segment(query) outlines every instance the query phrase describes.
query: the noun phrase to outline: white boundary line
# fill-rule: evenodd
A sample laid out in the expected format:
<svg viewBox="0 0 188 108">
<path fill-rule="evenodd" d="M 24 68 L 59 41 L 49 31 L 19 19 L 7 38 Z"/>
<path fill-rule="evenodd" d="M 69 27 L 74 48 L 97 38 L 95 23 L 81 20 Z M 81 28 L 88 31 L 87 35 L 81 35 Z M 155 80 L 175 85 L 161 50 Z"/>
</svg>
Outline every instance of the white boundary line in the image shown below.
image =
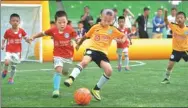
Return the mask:
<svg viewBox="0 0 188 108">
<path fill-rule="evenodd" d="M 55 69 L 52 68 L 50 69 L 38 69 L 24 70 L 18 70 L 18 73 L 22 72 L 26 72 L 39 71 L 51 71 Z M 130 65 L 130 67 L 142 66 L 146 64 L 146 63 L 139 61 L 131 61 L 129 62 L 134 62 L 139 64 Z M 88 67 L 83 70 L 99 69 L 101 68 L 98 67 Z M 114 66 L 111 68 L 115 68 L 118 66 Z M 123 65 L 123 67 L 124 67 L 124 66 Z"/>
</svg>

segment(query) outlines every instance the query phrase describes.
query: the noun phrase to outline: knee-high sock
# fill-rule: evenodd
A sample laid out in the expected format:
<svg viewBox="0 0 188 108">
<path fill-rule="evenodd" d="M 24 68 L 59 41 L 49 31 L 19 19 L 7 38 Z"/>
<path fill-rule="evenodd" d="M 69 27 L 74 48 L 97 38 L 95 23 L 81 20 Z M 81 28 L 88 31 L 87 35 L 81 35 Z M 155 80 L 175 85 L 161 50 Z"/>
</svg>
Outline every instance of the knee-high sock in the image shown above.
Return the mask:
<svg viewBox="0 0 188 108">
<path fill-rule="evenodd" d="M 128 54 L 125 54 L 125 59 L 124 60 L 125 66 L 129 66 L 129 58 Z"/>
<path fill-rule="evenodd" d="M 103 74 L 94 88 L 94 90 L 100 90 L 101 88 L 109 79 L 105 74 Z"/>
<path fill-rule="evenodd" d="M 118 65 L 122 65 L 122 55 L 118 54 Z"/>
<path fill-rule="evenodd" d="M 75 67 L 70 75 L 70 78 L 74 79 L 73 80 L 79 75 L 83 68 L 82 66 L 78 64 L 79 65 L 75 65 L 77 66 Z"/>
<path fill-rule="evenodd" d="M 62 77 L 61 73 L 55 72 L 54 75 L 54 80 L 53 78 L 54 86 L 54 90 L 59 90 L 60 88 L 61 77 Z"/>
<path fill-rule="evenodd" d="M 16 71 L 16 65 L 12 65 L 11 67 L 11 71 L 10 76 L 12 78 L 14 78 Z"/>
</svg>

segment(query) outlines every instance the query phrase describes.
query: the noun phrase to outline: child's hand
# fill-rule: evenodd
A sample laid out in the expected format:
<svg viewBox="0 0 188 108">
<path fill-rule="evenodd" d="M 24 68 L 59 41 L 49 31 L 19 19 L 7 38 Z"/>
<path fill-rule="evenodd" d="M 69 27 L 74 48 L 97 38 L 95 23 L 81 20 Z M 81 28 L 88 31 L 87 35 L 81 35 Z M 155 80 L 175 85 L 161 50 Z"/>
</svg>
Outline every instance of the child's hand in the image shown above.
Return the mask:
<svg viewBox="0 0 188 108">
<path fill-rule="evenodd" d="M 77 44 L 76 47 L 77 52 L 78 51 L 80 47 L 81 46 Z"/>
<path fill-rule="evenodd" d="M 24 40 L 26 41 L 26 42 L 30 44 L 31 44 L 31 42 L 29 38 L 28 38 Z"/>
<path fill-rule="evenodd" d="M 1 47 L 1 50 L 4 50 L 5 46 L 3 44 Z"/>
</svg>

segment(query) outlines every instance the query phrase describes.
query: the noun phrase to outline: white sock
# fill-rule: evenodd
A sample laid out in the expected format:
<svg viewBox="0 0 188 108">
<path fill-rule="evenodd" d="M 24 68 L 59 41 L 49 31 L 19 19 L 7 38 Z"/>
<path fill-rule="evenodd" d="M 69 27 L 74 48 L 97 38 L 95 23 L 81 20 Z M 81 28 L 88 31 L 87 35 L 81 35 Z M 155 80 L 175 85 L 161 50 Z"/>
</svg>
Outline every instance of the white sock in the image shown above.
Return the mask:
<svg viewBox="0 0 188 108">
<path fill-rule="evenodd" d="M 77 65 L 73 70 L 71 74 L 70 73 L 70 77 L 71 77 L 75 78 L 73 80 L 79 75 L 82 70 L 83 69 L 81 65 Z"/>
<path fill-rule="evenodd" d="M 170 71 L 166 69 L 165 77 L 166 79 L 170 79 L 170 75 L 172 71 Z"/>
<path fill-rule="evenodd" d="M 125 54 L 125 60 L 124 58 L 125 66 L 129 66 L 129 58 L 128 54 Z"/>
<path fill-rule="evenodd" d="M 12 77 L 13 79 L 16 72 L 16 65 L 12 65 L 11 67 L 11 71 L 10 75 L 11 79 Z"/>
<path fill-rule="evenodd" d="M 98 90 L 110 79 L 105 75 L 103 74 L 99 80 L 97 84 L 94 89 L 97 90 L 98 88 Z"/>
<path fill-rule="evenodd" d="M 118 65 L 122 65 L 122 55 L 119 55 L 118 53 Z"/>
</svg>

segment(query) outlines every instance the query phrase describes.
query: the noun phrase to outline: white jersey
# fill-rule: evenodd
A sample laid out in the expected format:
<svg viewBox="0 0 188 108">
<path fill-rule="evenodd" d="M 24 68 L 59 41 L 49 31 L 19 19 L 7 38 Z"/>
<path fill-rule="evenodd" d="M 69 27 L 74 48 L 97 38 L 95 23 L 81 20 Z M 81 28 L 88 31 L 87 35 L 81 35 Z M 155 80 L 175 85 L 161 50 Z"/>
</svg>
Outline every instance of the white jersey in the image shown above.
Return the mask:
<svg viewBox="0 0 188 108">
<path fill-rule="evenodd" d="M 171 15 L 170 14 L 167 18 L 169 23 L 170 22 L 171 24 L 171 22 L 175 23 L 176 22 L 175 19 L 176 17 L 174 15 L 174 17 Z M 167 33 L 169 35 L 171 35 L 170 30 L 171 30 L 168 26 Z"/>
<path fill-rule="evenodd" d="M 125 19 L 125 23 L 124 27 L 127 28 L 131 28 L 132 26 L 132 17 L 130 16 L 126 16 Z"/>
<path fill-rule="evenodd" d="M 113 23 L 113 27 L 114 25 L 117 29 L 119 27 L 118 22 L 118 17 L 117 15 L 114 19 Z"/>
</svg>

